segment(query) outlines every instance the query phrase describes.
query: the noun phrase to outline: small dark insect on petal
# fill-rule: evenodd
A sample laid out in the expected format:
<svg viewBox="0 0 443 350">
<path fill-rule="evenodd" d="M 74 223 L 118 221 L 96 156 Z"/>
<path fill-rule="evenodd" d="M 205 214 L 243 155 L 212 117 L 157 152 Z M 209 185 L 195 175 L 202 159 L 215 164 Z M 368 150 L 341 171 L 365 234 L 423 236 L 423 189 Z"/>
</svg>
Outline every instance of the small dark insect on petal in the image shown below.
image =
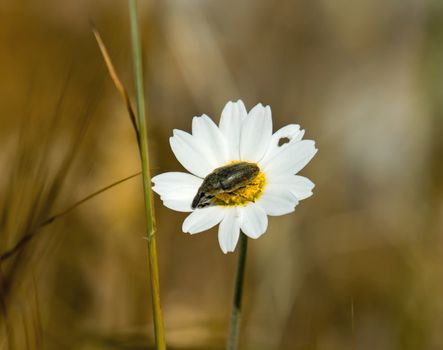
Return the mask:
<svg viewBox="0 0 443 350">
<path fill-rule="evenodd" d="M 290 142 L 290 139 L 287 137 L 283 137 L 281 138 L 280 138 L 278 142 L 278 146 L 280 147 L 285 144 Z"/>
</svg>

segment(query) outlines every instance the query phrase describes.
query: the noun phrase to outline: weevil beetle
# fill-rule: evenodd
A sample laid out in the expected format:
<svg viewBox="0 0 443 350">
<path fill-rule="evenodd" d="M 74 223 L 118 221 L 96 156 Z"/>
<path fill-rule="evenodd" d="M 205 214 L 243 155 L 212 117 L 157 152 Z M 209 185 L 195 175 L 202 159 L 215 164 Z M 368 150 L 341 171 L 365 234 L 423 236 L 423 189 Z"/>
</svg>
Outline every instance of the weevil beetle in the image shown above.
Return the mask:
<svg viewBox="0 0 443 350">
<path fill-rule="evenodd" d="M 259 174 L 260 170 L 256 164 L 245 162 L 236 163 L 217 168 L 204 178 L 202 185 L 199 188 L 192 202 L 191 209 L 201 208 L 210 205 L 215 195 L 222 193 L 230 193 L 249 184 Z"/>
</svg>

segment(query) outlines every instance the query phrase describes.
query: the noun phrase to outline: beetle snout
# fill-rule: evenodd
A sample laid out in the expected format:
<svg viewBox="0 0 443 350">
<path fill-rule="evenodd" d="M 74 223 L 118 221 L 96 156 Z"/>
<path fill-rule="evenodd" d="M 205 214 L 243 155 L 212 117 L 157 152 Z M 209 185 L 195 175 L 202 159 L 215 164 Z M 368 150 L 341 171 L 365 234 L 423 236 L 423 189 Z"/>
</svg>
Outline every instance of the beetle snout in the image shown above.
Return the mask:
<svg viewBox="0 0 443 350">
<path fill-rule="evenodd" d="M 194 198 L 192 202 L 191 207 L 192 209 L 196 209 L 199 203 L 202 196 L 202 192 L 198 192 Z"/>
</svg>

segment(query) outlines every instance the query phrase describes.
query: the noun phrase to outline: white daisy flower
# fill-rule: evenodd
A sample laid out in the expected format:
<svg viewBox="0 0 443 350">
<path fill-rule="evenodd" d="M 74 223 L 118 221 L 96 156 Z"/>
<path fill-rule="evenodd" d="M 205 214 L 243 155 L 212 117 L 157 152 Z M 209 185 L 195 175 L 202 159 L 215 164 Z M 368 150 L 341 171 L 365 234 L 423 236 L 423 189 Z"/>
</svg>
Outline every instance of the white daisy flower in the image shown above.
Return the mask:
<svg viewBox="0 0 443 350">
<path fill-rule="evenodd" d="M 279 216 L 293 212 L 299 201 L 311 196 L 314 185 L 308 178 L 296 175 L 313 157 L 317 151 L 314 140 L 302 140 L 305 131 L 295 124 L 287 125 L 273 134 L 271 110 L 269 106 L 257 105 L 248 113 L 242 100 L 235 102 L 228 102 L 224 107 L 218 127 L 206 114 L 192 119 L 192 134 L 175 129 L 170 140 L 171 148 L 178 160 L 189 173 L 179 172 L 169 172 L 158 175 L 152 179 L 154 191 L 159 194 L 165 206 L 176 211 L 192 213 L 183 221 L 182 230 L 191 234 L 199 233 L 219 224 L 218 238 L 221 249 L 225 253 L 234 251 L 241 231 L 254 240 L 266 232 L 268 221 L 267 216 Z"/>
</svg>

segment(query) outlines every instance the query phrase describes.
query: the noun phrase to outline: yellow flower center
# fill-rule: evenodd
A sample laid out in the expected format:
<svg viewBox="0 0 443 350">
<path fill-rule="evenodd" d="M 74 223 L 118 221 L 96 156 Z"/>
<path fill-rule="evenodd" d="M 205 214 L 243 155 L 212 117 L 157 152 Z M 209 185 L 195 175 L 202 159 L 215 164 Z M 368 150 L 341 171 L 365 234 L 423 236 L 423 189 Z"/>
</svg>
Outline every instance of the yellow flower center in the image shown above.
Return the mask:
<svg viewBox="0 0 443 350">
<path fill-rule="evenodd" d="M 260 171 L 256 177 L 249 183 L 243 187 L 231 192 L 226 192 L 220 193 L 215 195 L 215 204 L 223 206 L 242 206 L 247 204 L 250 202 L 255 202 L 263 193 L 266 183 L 266 178 L 264 172 Z"/>
</svg>

